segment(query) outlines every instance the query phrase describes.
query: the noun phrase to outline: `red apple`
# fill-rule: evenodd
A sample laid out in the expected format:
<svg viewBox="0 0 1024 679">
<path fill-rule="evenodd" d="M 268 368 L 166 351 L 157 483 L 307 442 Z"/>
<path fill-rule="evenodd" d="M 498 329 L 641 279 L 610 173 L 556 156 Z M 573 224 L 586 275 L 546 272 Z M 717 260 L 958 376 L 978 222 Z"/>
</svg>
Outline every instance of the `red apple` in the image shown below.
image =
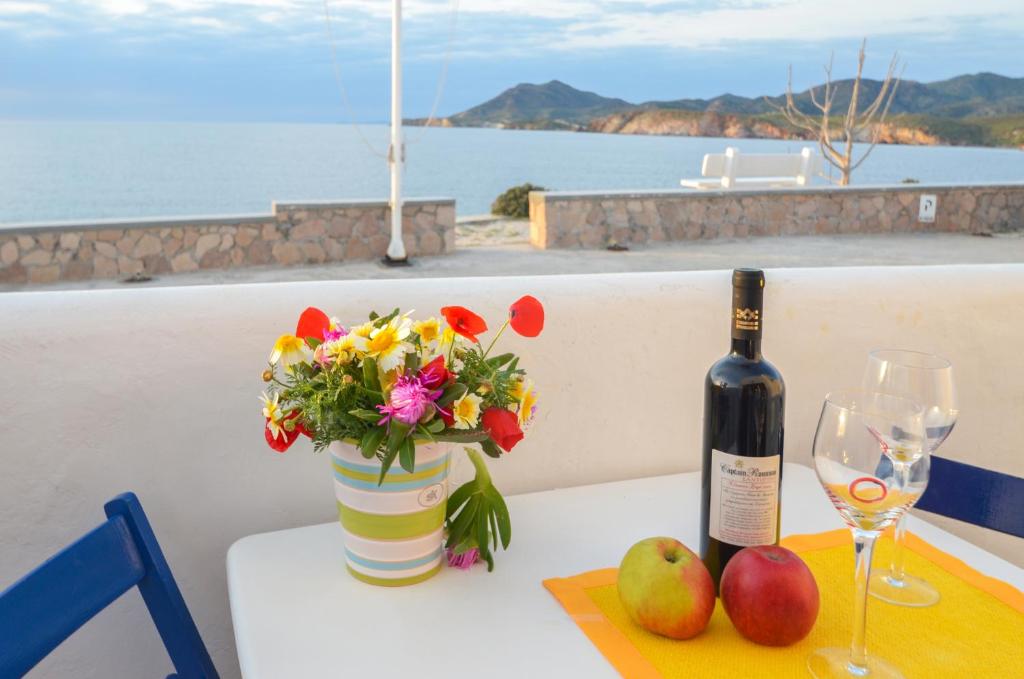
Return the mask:
<svg viewBox="0 0 1024 679">
<path fill-rule="evenodd" d="M 699 557 L 677 540 L 665 537 L 647 538 L 631 547 L 623 559 L 618 572 L 618 593 L 625 610 L 636 623 L 652 632 L 676 639 L 689 639 L 704 630 L 710 620 L 715 604 L 714 585 L 709 573 Z"/>
<path fill-rule="evenodd" d="M 819 608 L 819 593 L 814 577 L 805 563 L 792 551 L 778 546 L 769 545 L 744 548 L 730 559 L 721 576 L 720 595 L 725 611 L 735 627 L 744 637 L 758 644 L 770 646 L 787 646 L 804 638 L 814 626 Z"/>
</svg>

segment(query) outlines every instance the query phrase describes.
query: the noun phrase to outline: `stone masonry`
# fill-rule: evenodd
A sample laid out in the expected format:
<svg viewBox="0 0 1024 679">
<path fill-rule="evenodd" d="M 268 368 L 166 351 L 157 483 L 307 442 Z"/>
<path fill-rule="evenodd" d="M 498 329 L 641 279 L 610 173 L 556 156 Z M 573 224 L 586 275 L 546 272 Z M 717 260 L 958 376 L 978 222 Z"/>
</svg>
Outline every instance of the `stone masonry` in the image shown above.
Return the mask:
<svg viewBox="0 0 1024 679">
<path fill-rule="evenodd" d="M 343 202 L 334 203 L 275 203 L 271 215 L 165 220 L 106 221 L 101 223 L 0 226 L 0 284 L 46 283 L 63 280 L 108 279 L 209 269 L 227 269 L 255 266 L 288 266 L 378 258 L 385 254 L 390 238 L 390 209 L 386 202 Z M 455 202 L 451 199 L 407 200 L 403 207 L 403 231 L 406 250 L 410 256 L 440 255 L 455 251 Z"/>
<path fill-rule="evenodd" d="M 948 186 L 834 187 L 764 190 L 692 190 L 604 193 L 535 192 L 530 194 L 530 242 L 538 248 L 602 248 L 611 244 L 640 245 L 655 242 L 757 236 L 927 232 L 995 233 L 1024 229 L 1024 183 L 986 186 Z M 921 195 L 936 195 L 937 208 L 934 222 L 921 222 L 918 217 Z"/>
</svg>

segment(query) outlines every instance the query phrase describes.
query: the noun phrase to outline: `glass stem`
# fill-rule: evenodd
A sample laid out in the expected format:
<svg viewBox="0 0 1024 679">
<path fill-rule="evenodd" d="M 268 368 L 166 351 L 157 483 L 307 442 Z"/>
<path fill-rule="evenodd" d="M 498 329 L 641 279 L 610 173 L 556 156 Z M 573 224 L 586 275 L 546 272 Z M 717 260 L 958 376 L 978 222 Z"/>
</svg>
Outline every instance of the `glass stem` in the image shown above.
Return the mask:
<svg viewBox="0 0 1024 679">
<path fill-rule="evenodd" d="M 901 515 L 897 522 L 894 531 L 894 545 L 891 558 L 889 579 L 900 586 L 905 578 L 904 562 L 906 534 L 906 512 Z M 910 483 L 911 465 L 902 463 L 897 465 L 895 470 L 898 474 L 901 489 L 906 489 Z"/>
<path fill-rule="evenodd" d="M 870 575 L 872 557 L 875 543 L 878 533 L 876 532 L 853 529 L 856 562 L 855 569 L 855 592 L 853 630 L 853 637 L 851 647 L 851 664 L 858 674 L 867 672 L 866 631 L 866 612 L 868 593 L 868 583 Z"/>
</svg>

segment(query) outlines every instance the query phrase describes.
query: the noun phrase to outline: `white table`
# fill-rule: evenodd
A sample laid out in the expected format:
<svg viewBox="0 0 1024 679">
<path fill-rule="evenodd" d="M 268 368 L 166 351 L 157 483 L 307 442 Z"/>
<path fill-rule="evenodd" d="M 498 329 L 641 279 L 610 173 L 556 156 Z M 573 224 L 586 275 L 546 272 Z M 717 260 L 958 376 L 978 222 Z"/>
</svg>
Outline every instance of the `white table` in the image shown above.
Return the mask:
<svg viewBox="0 0 1024 679">
<path fill-rule="evenodd" d="M 514 530 L 509 552 L 498 552 L 492 574 L 481 565 L 468 572 L 447 568 L 426 583 L 395 589 L 369 586 L 355 580 L 345 572 L 341 529 L 334 523 L 245 537 L 230 548 L 227 560 L 230 601 L 240 665 L 245 679 L 290 679 L 312 677 L 430 677 L 479 676 L 541 679 L 547 677 L 613 677 L 617 674 L 541 584 L 541 580 L 617 565 L 628 547 L 642 538 L 659 535 L 675 536 L 696 550 L 698 543 L 700 481 L 698 472 L 526 494 L 507 498 Z M 823 531 L 843 526 L 810 468 L 786 463 L 784 472 L 782 535 Z M 910 530 L 981 571 L 1024 589 L 1024 571 L 912 516 Z"/>
</svg>

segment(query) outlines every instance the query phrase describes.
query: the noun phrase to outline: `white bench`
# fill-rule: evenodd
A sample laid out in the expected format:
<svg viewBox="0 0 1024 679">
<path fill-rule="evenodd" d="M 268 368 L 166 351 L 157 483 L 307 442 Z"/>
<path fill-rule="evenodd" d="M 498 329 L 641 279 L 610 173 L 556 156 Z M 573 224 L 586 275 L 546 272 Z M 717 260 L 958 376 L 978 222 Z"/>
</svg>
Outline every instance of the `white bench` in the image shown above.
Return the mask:
<svg viewBox="0 0 1024 679">
<path fill-rule="evenodd" d="M 724 154 L 706 154 L 703 159 L 701 176 L 709 179 L 684 179 L 680 181 L 683 187 L 701 189 L 772 188 L 788 188 L 809 185 L 813 176 L 822 172 L 822 157 L 809 147 L 804 147 L 799 154 L 742 154 L 735 147 L 728 147 Z"/>
</svg>

